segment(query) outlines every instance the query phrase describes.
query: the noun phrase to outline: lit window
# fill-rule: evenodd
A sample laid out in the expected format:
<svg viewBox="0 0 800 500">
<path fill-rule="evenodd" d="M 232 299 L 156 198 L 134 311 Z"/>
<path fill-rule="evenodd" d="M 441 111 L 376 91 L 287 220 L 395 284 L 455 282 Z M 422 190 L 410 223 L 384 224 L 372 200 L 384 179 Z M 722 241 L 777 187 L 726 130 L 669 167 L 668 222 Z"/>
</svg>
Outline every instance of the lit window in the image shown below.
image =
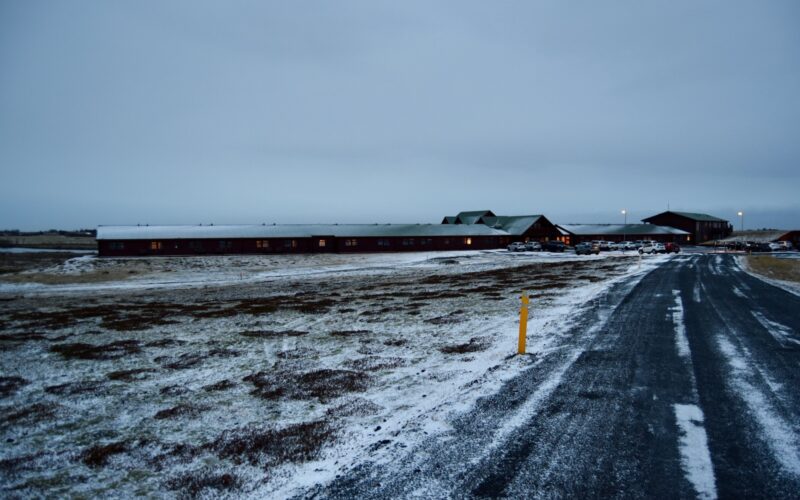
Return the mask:
<svg viewBox="0 0 800 500">
<path fill-rule="evenodd" d="M 468 237 L 464 239 L 464 243 L 469 246 L 470 245 L 472 244 L 472 238 L 470 237 Z"/>
<path fill-rule="evenodd" d="M 151 241 L 150 245 L 150 249 L 153 250 L 161 250 L 162 248 L 162 242 L 158 241 Z"/>
<path fill-rule="evenodd" d="M 357 246 L 357 240 L 355 239 L 346 239 L 345 242 L 345 246 L 348 247 L 353 247 Z"/>
<path fill-rule="evenodd" d="M 256 240 L 256 248 L 261 249 L 269 249 L 269 241 L 267 240 Z"/>
<path fill-rule="evenodd" d="M 324 248 L 326 245 L 326 240 L 322 239 L 320 239 L 318 243 L 318 245 L 320 248 Z"/>
</svg>

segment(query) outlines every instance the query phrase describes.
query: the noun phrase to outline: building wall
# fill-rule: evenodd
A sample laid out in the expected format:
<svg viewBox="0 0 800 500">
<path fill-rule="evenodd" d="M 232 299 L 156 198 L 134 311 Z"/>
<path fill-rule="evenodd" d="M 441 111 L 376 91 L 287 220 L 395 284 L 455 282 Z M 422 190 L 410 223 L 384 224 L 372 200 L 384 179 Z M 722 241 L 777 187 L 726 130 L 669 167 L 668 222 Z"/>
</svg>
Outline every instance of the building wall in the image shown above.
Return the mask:
<svg viewBox="0 0 800 500">
<path fill-rule="evenodd" d="M 351 237 L 316 236 L 310 238 L 218 239 L 177 240 L 173 239 L 151 240 L 98 240 L 98 254 L 103 257 L 126 256 L 152 256 L 254 254 L 321 253 L 335 252 L 340 253 L 421 251 L 474 250 L 501 248 L 508 244 L 510 238 L 503 236 L 396 237 L 381 238 L 373 237 Z"/>
</svg>

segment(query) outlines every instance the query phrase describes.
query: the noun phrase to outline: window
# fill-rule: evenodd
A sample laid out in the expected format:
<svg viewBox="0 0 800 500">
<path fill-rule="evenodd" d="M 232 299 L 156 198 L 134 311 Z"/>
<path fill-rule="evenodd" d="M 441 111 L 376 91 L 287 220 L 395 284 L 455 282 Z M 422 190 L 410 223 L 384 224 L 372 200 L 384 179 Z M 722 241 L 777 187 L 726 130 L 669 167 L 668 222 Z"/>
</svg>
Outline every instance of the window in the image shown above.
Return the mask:
<svg viewBox="0 0 800 500">
<path fill-rule="evenodd" d="M 432 245 L 432 239 L 430 238 L 424 238 L 420 240 L 421 245 L 426 246 Z"/>
<path fill-rule="evenodd" d="M 226 240 L 222 240 L 218 241 L 218 246 L 219 250 L 230 250 L 232 247 L 232 241 Z"/>
<path fill-rule="evenodd" d="M 450 240 L 451 239 L 447 238 L 443 240 L 444 245 L 448 245 L 449 247 L 450 243 Z"/>
<path fill-rule="evenodd" d="M 353 247 L 357 246 L 357 239 L 346 239 L 345 242 L 345 246 L 348 247 Z"/>
<path fill-rule="evenodd" d="M 389 247 L 390 245 L 390 241 L 387 239 L 378 239 L 377 243 L 378 247 Z"/>
<path fill-rule="evenodd" d="M 403 239 L 402 241 L 402 245 L 405 246 L 414 246 L 415 242 L 413 238 L 409 238 L 407 239 Z"/>
<path fill-rule="evenodd" d="M 270 248 L 269 244 L 269 240 L 256 240 L 256 248 L 259 249 L 268 249 Z"/>
<path fill-rule="evenodd" d="M 150 250 L 161 250 L 162 248 L 162 242 L 160 241 L 151 241 L 150 244 Z"/>
<path fill-rule="evenodd" d="M 463 239 L 465 240 L 464 241 L 465 245 L 469 246 L 472 245 L 472 239 L 471 237 L 467 237 Z"/>
<path fill-rule="evenodd" d="M 203 250 L 203 246 L 201 241 L 195 241 L 190 241 L 189 244 L 189 248 L 194 251 L 201 251 Z"/>
<path fill-rule="evenodd" d="M 297 247 L 297 240 L 284 240 L 284 248 L 289 249 L 296 249 Z"/>
<path fill-rule="evenodd" d="M 326 241 L 325 239 L 321 239 L 318 241 L 318 245 L 321 249 L 322 248 L 326 247 Z"/>
<path fill-rule="evenodd" d="M 109 245 L 109 249 L 112 250 L 123 250 L 124 248 L 124 243 L 122 242 L 110 242 Z"/>
</svg>

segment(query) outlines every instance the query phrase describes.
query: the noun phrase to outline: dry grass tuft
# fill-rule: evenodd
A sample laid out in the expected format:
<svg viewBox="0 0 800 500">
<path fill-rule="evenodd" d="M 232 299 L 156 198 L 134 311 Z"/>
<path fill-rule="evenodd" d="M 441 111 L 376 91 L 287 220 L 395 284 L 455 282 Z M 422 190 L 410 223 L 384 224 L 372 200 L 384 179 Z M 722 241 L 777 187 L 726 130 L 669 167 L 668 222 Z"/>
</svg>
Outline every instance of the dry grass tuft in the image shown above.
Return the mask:
<svg viewBox="0 0 800 500">
<path fill-rule="evenodd" d="M 0 397 L 6 397 L 10 396 L 14 394 L 22 387 L 29 383 L 26 379 L 16 376 L 11 376 L 7 377 L 0 377 Z"/>
<path fill-rule="evenodd" d="M 304 400 L 317 398 L 322 401 L 335 398 L 350 392 L 361 392 L 367 389 L 369 378 L 367 374 L 359 371 L 323 369 L 298 375 L 294 373 L 269 372 L 263 371 L 247 376 L 243 380 L 252 383 L 255 387 L 251 394 L 267 400 L 289 399 Z"/>
<path fill-rule="evenodd" d="M 264 339 L 271 338 L 294 337 L 302 336 L 308 334 L 308 332 L 302 331 L 289 330 L 285 331 L 275 331 L 264 330 L 260 331 L 245 331 L 240 333 L 240 335 L 251 338 L 257 338 Z"/>
<path fill-rule="evenodd" d="M 101 380 L 87 380 L 83 381 L 61 384 L 47 387 L 43 390 L 50 394 L 65 396 L 69 396 L 81 394 L 98 392 L 105 384 L 105 382 Z"/>
<path fill-rule="evenodd" d="M 200 496 L 211 498 L 218 496 L 219 493 L 214 494 L 210 491 L 219 492 L 234 490 L 240 487 L 241 481 L 238 477 L 229 473 L 218 474 L 213 468 L 204 468 L 204 469 L 184 474 L 166 482 L 166 487 L 171 490 L 179 490 L 183 493 L 192 498 Z"/>
<path fill-rule="evenodd" d="M 310 461 L 317 458 L 322 447 L 334 439 L 334 432 L 328 423 L 323 420 L 292 425 L 281 429 L 267 429 L 252 427 L 224 432 L 213 446 L 220 457 L 230 459 L 236 463 L 246 462 L 252 465 L 274 466 L 286 463 L 298 463 Z"/>
<path fill-rule="evenodd" d="M 116 442 L 105 445 L 95 445 L 85 450 L 81 455 L 82 461 L 88 466 L 94 468 L 105 466 L 112 455 L 120 454 L 127 451 L 127 443 L 120 441 L 122 442 Z"/>
<path fill-rule="evenodd" d="M 9 413 L 0 417 L 0 426 L 26 425 L 31 425 L 55 417 L 56 413 L 60 406 L 52 403 L 36 403 L 22 408 L 15 412 Z"/>
<path fill-rule="evenodd" d="M 103 345 L 97 345 L 82 343 L 71 343 L 57 344 L 50 347 L 50 351 L 60 354 L 66 359 L 103 360 L 117 359 L 128 355 L 137 353 L 141 351 L 138 341 L 134 340 L 122 340 Z"/>
<path fill-rule="evenodd" d="M 236 387 L 235 383 L 231 381 L 226 379 L 213 384 L 210 384 L 203 387 L 203 390 L 207 392 L 221 391 L 230 389 Z"/>
<path fill-rule="evenodd" d="M 174 407 L 159 411 L 154 416 L 155 419 L 159 420 L 176 418 L 186 416 L 195 416 L 208 409 L 207 407 L 188 404 L 180 404 Z"/>
<path fill-rule="evenodd" d="M 125 370 L 115 371 L 111 372 L 106 375 L 108 379 L 112 380 L 128 382 L 132 382 L 142 380 L 145 378 L 144 374 L 152 373 L 157 370 L 151 369 L 131 369 L 129 370 Z"/>
<path fill-rule="evenodd" d="M 472 338 L 468 343 L 444 346 L 438 350 L 445 354 L 460 354 L 478 352 L 488 349 L 488 345 L 483 341 L 477 338 Z"/>
</svg>

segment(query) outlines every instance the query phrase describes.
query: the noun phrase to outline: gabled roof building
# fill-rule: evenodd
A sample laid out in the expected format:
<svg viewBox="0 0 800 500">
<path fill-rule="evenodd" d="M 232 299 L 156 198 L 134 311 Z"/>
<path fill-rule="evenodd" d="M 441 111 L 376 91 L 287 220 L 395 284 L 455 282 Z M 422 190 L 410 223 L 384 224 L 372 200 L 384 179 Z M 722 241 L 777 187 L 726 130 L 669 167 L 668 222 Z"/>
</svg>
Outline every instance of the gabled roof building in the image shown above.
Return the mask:
<svg viewBox="0 0 800 500">
<path fill-rule="evenodd" d="M 558 224 L 558 228 L 561 232 L 562 236 L 561 240 L 570 245 L 574 245 L 578 243 L 596 240 L 618 242 L 640 240 L 652 240 L 664 243 L 671 242 L 682 244 L 687 243 L 690 236 L 688 232 L 671 227 L 648 224 Z"/>
<path fill-rule="evenodd" d="M 706 214 L 674 211 L 667 211 L 642 220 L 643 222 L 662 226 L 668 226 L 688 232 L 690 236 L 688 243 L 697 244 L 712 240 L 722 239 L 730 235 L 733 229 L 729 222 L 723 219 Z"/>
</svg>

